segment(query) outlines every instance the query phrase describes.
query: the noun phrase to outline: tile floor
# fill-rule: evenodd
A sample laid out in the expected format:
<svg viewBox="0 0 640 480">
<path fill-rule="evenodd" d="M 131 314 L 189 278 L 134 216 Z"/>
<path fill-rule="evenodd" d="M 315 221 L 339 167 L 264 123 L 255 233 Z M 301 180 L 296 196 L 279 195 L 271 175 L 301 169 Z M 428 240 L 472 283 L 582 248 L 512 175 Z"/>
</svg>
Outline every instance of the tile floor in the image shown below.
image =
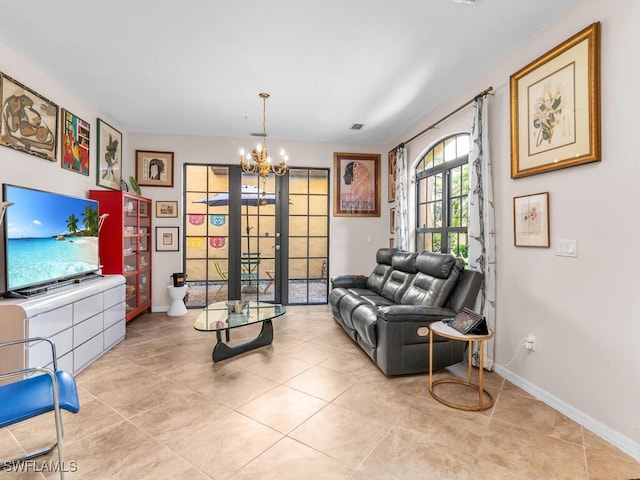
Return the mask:
<svg viewBox="0 0 640 480">
<path fill-rule="evenodd" d="M 290 307 L 286 315 L 274 320 L 275 336 L 273 345 L 215 364 L 210 357 L 216 334 L 195 331 L 191 326 L 199 311 L 191 310 L 184 317 L 168 317 L 161 313 L 146 314 L 128 323 L 126 340 L 77 376 L 82 411 L 76 415 L 65 413 L 66 459 L 78 467 L 67 478 L 139 480 L 176 479 L 202 480 L 289 479 L 320 480 L 505 479 L 514 480 L 537 479 L 628 479 L 640 477 L 640 463 L 493 373 L 487 373 L 485 383 L 496 400 L 494 407 L 483 412 L 463 412 L 444 406 L 429 396 L 427 375 L 387 378 L 332 320 L 328 306 Z M 53 435 L 51 416 L 0 431 L 0 452 L 4 458 L 43 444 Z M 57 478 L 57 474 L 0 472 L 0 480 Z M 242 341 L 256 333 L 252 326 L 233 331 L 232 341 Z M 465 372 L 463 365 L 451 369 Z"/>
</svg>

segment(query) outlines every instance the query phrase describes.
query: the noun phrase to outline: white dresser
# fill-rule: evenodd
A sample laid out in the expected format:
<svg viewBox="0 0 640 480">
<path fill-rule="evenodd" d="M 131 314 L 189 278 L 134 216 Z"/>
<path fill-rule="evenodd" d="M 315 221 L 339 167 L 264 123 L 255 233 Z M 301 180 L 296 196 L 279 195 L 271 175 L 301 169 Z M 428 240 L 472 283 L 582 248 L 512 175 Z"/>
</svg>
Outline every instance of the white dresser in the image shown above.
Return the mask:
<svg viewBox="0 0 640 480">
<path fill-rule="evenodd" d="M 44 294 L 24 299 L 0 299 L 0 341 L 4 341 L 33 337 L 44 337 L 52 339 L 55 343 L 59 369 L 65 370 L 76 375 L 125 338 L 125 278 L 121 275 L 108 275 L 83 283 L 66 286 Z M 20 368 L 46 365 L 50 356 L 50 349 L 46 341 L 34 345 L 4 348 L 0 349 L 0 369 L 4 371 Z"/>
</svg>

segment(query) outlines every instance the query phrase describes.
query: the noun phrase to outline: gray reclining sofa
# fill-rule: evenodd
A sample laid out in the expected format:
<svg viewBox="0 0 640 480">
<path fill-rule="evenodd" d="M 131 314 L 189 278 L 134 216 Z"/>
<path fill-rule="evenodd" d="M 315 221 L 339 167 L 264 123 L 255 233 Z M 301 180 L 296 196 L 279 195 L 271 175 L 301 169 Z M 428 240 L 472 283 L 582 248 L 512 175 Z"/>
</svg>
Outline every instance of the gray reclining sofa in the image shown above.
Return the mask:
<svg viewBox="0 0 640 480">
<path fill-rule="evenodd" d="M 473 308 L 482 282 L 482 274 L 464 268 L 464 261 L 451 255 L 424 251 L 420 253 L 400 251 L 392 248 L 380 248 L 376 255 L 377 264 L 370 275 L 341 275 L 331 278 L 332 288 L 329 299 L 334 318 L 350 336 L 371 358 L 386 375 L 409 374 L 427 372 L 429 367 L 429 350 L 428 325 L 432 322 L 453 316 L 464 307 Z M 434 336 L 433 368 L 436 370 L 462 361 L 466 343 Z"/>
</svg>

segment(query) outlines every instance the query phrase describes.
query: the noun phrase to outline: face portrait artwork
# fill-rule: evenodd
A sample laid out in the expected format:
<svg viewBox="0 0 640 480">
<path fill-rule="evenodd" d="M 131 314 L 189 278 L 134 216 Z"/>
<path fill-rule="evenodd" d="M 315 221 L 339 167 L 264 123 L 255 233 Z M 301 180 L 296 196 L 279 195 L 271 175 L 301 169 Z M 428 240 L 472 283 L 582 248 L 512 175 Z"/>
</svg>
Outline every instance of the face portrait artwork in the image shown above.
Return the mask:
<svg viewBox="0 0 640 480">
<path fill-rule="evenodd" d="M 342 210 L 374 211 L 375 207 L 375 181 L 374 174 L 372 170 L 374 167 L 372 162 L 357 160 L 350 161 L 344 160 L 344 169 L 342 177 L 344 185 L 340 201 Z"/>
<path fill-rule="evenodd" d="M 145 180 L 160 180 L 164 178 L 165 166 L 164 161 L 155 157 L 150 159 L 144 159 L 147 163 L 147 168 L 145 168 Z"/>
</svg>

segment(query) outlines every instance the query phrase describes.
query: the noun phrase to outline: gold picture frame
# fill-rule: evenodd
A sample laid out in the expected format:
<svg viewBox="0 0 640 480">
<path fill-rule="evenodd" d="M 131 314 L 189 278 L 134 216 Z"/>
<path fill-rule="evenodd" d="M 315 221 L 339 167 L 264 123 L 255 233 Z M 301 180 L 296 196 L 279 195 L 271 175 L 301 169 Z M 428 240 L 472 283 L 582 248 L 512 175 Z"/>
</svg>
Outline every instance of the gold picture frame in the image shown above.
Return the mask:
<svg viewBox="0 0 640 480">
<path fill-rule="evenodd" d="M 535 247 L 550 248 L 549 211 L 549 192 L 544 192 L 524 196 L 514 197 L 513 201 L 514 215 L 514 246 L 519 247 Z"/>
<path fill-rule="evenodd" d="M 396 198 L 396 163 L 397 165 L 396 148 L 388 152 L 388 202 L 390 203 L 395 202 Z"/>
<path fill-rule="evenodd" d="M 597 161 L 601 161 L 600 88 L 600 22 L 595 22 L 510 76 L 511 128 L 511 178 L 518 178 Z"/>
<path fill-rule="evenodd" d="M 139 186 L 173 187 L 174 165 L 174 152 L 168 152 L 141 150 L 136 150 L 136 175 L 135 179 Z"/>
<path fill-rule="evenodd" d="M 381 154 L 347 153 L 334 153 L 335 186 L 334 191 L 334 216 L 347 216 L 380 217 L 380 168 Z"/>
<path fill-rule="evenodd" d="M 178 201 L 156 201 L 156 218 L 178 218 Z"/>
</svg>

